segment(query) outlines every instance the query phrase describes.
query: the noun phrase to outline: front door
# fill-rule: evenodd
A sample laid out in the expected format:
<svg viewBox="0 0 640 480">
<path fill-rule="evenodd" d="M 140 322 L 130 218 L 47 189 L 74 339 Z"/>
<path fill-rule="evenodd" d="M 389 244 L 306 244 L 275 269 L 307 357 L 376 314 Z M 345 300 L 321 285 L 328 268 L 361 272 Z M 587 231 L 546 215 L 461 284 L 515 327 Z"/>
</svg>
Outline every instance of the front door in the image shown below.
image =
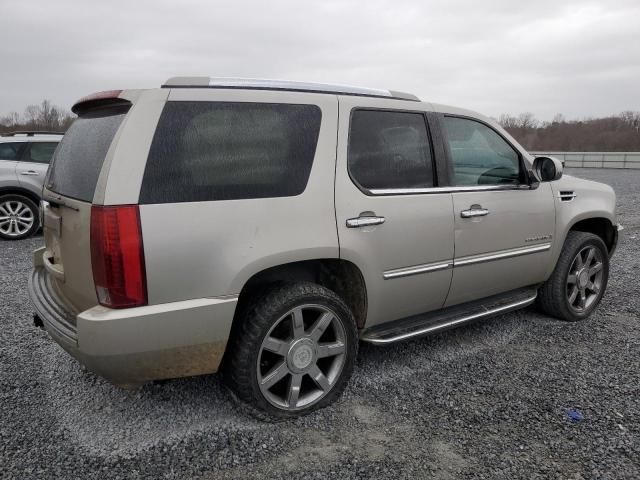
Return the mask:
<svg viewBox="0 0 640 480">
<path fill-rule="evenodd" d="M 474 119 L 445 115 L 442 120 L 445 140 L 451 165 L 451 178 L 455 227 L 455 253 L 453 278 L 446 304 L 450 306 L 531 285 L 544 281 L 551 257 L 555 217 L 553 195 L 549 183 L 542 183 L 536 188 L 529 187 L 521 153 L 488 124 Z"/>
<path fill-rule="evenodd" d="M 429 105 L 419 103 L 358 97 L 340 97 L 339 126 L 335 197 L 337 226 L 340 246 L 340 257 L 357 265 L 363 273 L 367 289 L 367 327 L 442 307 L 450 285 L 453 253 L 453 238 L 452 197 L 450 193 L 433 190 L 437 183 L 433 145 L 425 112 Z"/>
</svg>

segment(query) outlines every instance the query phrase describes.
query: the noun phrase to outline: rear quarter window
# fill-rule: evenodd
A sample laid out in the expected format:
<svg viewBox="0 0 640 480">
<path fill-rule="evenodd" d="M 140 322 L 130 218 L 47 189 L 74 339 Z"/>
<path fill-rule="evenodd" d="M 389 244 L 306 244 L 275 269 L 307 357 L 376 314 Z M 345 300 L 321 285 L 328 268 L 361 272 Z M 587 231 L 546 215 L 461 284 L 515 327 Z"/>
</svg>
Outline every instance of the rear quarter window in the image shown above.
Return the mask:
<svg viewBox="0 0 640 480">
<path fill-rule="evenodd" d="M 66 133 L 55 152 L 46 183 L 48 189 L 61 195 L 88 202 L 92 201 L 100 172 L 107 153 L 112 141 L 126 114 L 127 108 L 104 108 L 87 112 L 77 118 Z"/>
<path fill-rule="evenodd" d="M 321 121 L 321 110 L 314 105 L 219 102 L 182 102 L 167 102 L 155 133 L 145 170 L 140 196 L 140 203 L 151 204 L 294 196 L 302 193 L 306 187 L 313 162 Z"/>
</svg>

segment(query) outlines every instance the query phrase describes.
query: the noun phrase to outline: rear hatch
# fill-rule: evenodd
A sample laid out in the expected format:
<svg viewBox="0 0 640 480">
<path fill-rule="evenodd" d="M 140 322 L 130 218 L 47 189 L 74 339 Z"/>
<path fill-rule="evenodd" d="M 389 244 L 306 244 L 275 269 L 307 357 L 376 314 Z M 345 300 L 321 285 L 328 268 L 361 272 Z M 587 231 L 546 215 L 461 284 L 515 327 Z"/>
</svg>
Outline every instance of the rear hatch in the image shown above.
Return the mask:
<svg viewBox="0 0 640 480">
<path fill-rule="evenodd" d="M 55 153 L 46 179 L 43 195 L 43 230 L 46 248 L 43 257 L 43 262 L 52 279 L 53 287 L 67 303 L 70 311 L 77 313 L 92 307 L 98 304 L 92 271 L 90 232 L 92 203 L 103 167 L 112 143 L 131 105 L 115 96 L 110 101 L 104 97 L 84 99 L 73 107 L 78 116 L 65 135 Z"/>
</svg>

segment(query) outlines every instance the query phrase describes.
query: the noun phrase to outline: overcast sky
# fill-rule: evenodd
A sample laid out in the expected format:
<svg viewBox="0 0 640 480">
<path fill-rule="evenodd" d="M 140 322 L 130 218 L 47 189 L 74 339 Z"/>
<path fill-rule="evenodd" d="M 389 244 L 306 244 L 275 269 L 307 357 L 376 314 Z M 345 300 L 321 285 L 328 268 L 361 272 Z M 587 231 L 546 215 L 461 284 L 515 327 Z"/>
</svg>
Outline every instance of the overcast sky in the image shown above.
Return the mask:
<svg viewBox="0 0 640 480">
<path fill-rule="evenodd" d="M 291 0 L 245 1 L 112 0 L 108 1 L 68 0 L 0 0 L 0 114 L 23 110 L 25 106 L 47 98 L 66 108 L 84 94 L 106 89 L 156 87 L 173 75 L 235 76 L 332 82 L 408 91 L 425 100 L 471 108 L 493 116 L 531 111 L 540 119 L 550 119 L 559 111 L 569 118 L 614 114 L 627 109 L 640 110 L 640 0 L 489 0 L 325 1 Z"/>
</svg>

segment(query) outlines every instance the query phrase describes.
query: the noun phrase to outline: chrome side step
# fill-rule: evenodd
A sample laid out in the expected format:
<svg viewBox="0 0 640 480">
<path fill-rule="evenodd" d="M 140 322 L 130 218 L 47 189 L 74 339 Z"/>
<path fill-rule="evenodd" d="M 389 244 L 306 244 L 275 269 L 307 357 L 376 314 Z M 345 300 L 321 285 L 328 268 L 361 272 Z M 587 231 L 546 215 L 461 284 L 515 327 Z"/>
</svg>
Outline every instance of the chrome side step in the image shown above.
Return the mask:
<svg viewBox="0 0 640 480">
<path fill-rule="evenodd" d="M 449 307 L 438 311 L 411 317 L 387 323 L 365 330 L 361 335 L 361 340 L 373 344 L 382 345 L 426 335 L 457 326 L 464 323 L 498 314 L 502 314 L 525 307 L 533 303 L 537 296 L 537 288 L 527 288 L 510 292 L 506 294 L 490 297 L 481 301 L 470 302 L 459 306 Z"/>
</svg>

